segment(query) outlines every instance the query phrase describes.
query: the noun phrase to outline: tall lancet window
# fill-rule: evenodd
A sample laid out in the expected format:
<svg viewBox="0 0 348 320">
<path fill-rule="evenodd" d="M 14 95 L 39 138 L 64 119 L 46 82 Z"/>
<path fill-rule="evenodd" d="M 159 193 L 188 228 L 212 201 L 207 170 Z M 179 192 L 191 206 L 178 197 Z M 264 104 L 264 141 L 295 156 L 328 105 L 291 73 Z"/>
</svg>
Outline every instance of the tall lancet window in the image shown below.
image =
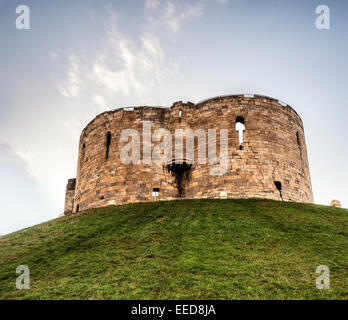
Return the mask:
<svg viewBox="0 0 348 320">
<path fill-rule="evenodd" d="M 106 139 L 106 160 L 109 156 L 110 147 L 111 141 L 111 133 L 109 132 L 107 132 Z"/>
<path fill-rule="evenodd" d="M 242 117 L 237 117 L 236 120 L 236 131 L 238 131 L 239 137 L 239 149 L 242 150 L 243 148 L 243 140 L 244 142 L 243 132 L 245 131 L 244 118 Z"/>
<path fill-rule="evenodd" d="M 182 111 L 180 108 L 179 113 L 179 124 L 181 122 L 182 116 Z"/>
</svg>

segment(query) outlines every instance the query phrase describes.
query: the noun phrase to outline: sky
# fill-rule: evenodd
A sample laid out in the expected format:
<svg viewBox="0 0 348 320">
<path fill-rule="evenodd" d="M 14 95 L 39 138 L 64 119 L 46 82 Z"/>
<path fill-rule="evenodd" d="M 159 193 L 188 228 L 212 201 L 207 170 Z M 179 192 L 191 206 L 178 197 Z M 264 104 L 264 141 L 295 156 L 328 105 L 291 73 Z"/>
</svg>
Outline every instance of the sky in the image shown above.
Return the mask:
<svg viewBox="0 0 348 320">
<path fill-rule="evenodd" d="M 203 99 L 220 95 L 246 93 L 267 95 L 288 103 L 300 114 L 304 125 L 315 203 L 328 205 L 333 199 L 340 200 L 343 207 L 348 207 L 348 136 L 347 132 L 348 74 L 348 1 L 258 0 L 129 0 L 125 1 L 89 0 L 60 1 L 56 0 L 0 0 L 0 235 L 5 234 L 55 218 L 63 211 L 66 180 L 76 176 L 79 134 L 84 127 L 99 113 L 120 107 L 142 105 L 168 106 L 179 100 L 197 102 Z M 330 29 L 316 28 L 317 5 L 326 5 L 330 11 Z M 16 19 L 21 15 L 15 11 L 19 5 L 26 5 L 30 10 L 30 29 L 16 29 Z"/>
</svg>

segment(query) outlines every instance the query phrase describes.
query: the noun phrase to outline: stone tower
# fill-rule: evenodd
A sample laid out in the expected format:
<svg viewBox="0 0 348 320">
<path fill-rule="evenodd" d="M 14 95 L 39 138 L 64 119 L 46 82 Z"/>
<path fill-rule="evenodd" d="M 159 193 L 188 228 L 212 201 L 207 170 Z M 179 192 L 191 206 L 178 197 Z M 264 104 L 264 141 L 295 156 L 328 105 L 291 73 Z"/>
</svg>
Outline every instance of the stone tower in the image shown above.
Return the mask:
<svg viewBox="0 0 348 320">
<path fill-rule="evenodd" d="M 196 104 L 190 103 L 176 102 L 170 107 L 128 107 L 105 112 L 99 115 L 84 128 L 80 137 L 78 162 L 76 179 L 69 179 L 66 191 L 65 208 L 66 213 L 114 204 L 116 205 L 135 202 L 189 198 L 265 198 L 279 200 L 312 203 L 313 198 L 307 154 L 303 125 L 300 117 L 292 107 L 275 99 L 259 95 L 232 95 L 211 98 Z M 161 163 L 148 162 L 147 160 L 161 140 L 155 141 L 154 136 L 161 127 L 173 134 L 172 158 L 167 158 Z M 121 135 L 126 128 L 139 132 L 140 154 L 140 162 L 125 164 L 121 159 L 122 149 L 129 141 L 122 142 Z M 194 133 L 194 152 L 189 158 L 186 152 L 188 137 L 184 138 L 184 151 L 181 155 L 174 143 L 174 132 L 179 129 L 190 130 Z M 211 174 L 211 169 L 219 166 L 219 156 L 214 160 L 208 157 L 210 150 L 215 147 L 218 156 L 221 143 L 227 144 L 227 168 L 223 174 L 217 175 Z M 216 144 L 212 145 L 208 138 L 209 130 L 216 130 Z M 199 150 L 204 150 L 206 157 L 205 163 L 196 160 Z M 203 139 L 198 139 L 197 132 L 203 133 Z M 149 140 L 146 130 L 153 136 Z M 220 130 L 225 130 L 227 135 L 223 136 Z"/>
</svg>

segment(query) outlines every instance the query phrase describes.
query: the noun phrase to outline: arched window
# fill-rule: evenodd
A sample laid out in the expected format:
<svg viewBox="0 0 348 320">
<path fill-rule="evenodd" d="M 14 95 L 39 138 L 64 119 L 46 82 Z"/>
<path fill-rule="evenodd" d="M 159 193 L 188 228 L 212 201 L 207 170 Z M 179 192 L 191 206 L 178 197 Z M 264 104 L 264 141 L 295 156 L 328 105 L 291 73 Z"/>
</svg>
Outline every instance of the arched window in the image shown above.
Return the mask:
<svg viewBox="0 0 348 320">
<path fill-rule="evenodd" d="M 280 197 L 283 202 L 282 191 L 282 185 L 280 181 L 274 181 L 275 186 L 276 188 L 279 192 Z"/>
<path fill-rule="evenodd" d="M 179 124 L 181 122 L 182 116 L 182 109 L 180 109 L 179 112 Z"/>
<path fill-rule="evenodd" d="M 239 115 L 236 119 L 236 131 L 238 131 L 239 135 L 239 149 L 242 150 L 243 148 L 243 131 L 245 131 L 244 118 L 240 116 Z"/>
<path fill-rule="evenodd" d="M 107 159 L 109 155 L 109 151 L 111 142 L 111 133 L 109 132 L 107 132 L 106 137 L 106 157 Z"/>
</svg>

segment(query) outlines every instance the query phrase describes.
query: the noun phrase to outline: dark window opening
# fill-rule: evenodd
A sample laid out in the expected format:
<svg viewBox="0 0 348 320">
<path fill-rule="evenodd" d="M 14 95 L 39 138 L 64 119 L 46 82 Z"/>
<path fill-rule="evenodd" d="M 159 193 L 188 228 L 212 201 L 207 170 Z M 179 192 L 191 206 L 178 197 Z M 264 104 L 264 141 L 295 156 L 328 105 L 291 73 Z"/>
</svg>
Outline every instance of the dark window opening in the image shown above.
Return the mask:
<svg viewBox="0 0 348 320">
<path fill-rule="evenodd" d="M 168 165 L 167 167 L 169 172 L 170 172 L 174 175 L 175 181 L 176 186 L 178 190 L 178 196 L 180 197 L 184 197 L 186 193 L 186 187 L 189 181 L 192 165 L 185 162 L 179 164 L 174 162 L 173 163 Z"/>
<path fill-rule="evenodd" d="M 298 146 L 301 147 L 301 144 L 299 134 L 300 133 L 296 132 L 296 138 Z"/>
<path fill-rule="evenodd" d="M 82 146 L 81 159 L 80 158 L 81 161 L 84 160 L 85 156 L 85 144 L 84 142 Z"/>
<path fill-rule="evenodd" d="M 276 188 L 279 192 L 280 197 L 283 202 L 282 191 L 282 185 L 280 181 L 274 181 L 275 186 Z"/>
<path fill-rule="evenodd" d="M 104 196 L 102 196 L 101 195 L 100 200 L 104 200 Z"/>
<path fill-rule="evenodd" d="M 182 111 L 180 108 L 179 113 L 179 124 L 181 122 L 182 116 Z"/>
<path fill-rule="evenodd" d="M 160 189 L 158 188 L 153 188 L 153 192 L 159 192 Z"/>
<path fill-rule="evenodd" d="M 296 132 L 296 138 L 298 146 L 300 152 L 301 162 L 302 160 L 302 153 L 301 142 L 300 137 L 298 132 Z"/>
<path fill-rule="evenodd" d="M 76 207 L 76 212 L 79 212 L 79 203 Z"/>
<path fill-rule="evenodd" d="M 111 133 L 109 132 L 107 132 L 106 139 L 106 157 L 107 159 L 109 155 L 109 151 L 111 142 Z"/>
<path fill-rule="evenodd" d="M 243 145 L 239 145 L 239 150 L 243 150 L 243 148 L 244 150 Z"/>
<path fill-rule="evenodd" d="M 246 124 L 244 122 L 244 117 L 240 116 L 239 115 L 236 119 L 236 124 L 239 123 L 244 124 L 242 125 Z"/>
</svg>

